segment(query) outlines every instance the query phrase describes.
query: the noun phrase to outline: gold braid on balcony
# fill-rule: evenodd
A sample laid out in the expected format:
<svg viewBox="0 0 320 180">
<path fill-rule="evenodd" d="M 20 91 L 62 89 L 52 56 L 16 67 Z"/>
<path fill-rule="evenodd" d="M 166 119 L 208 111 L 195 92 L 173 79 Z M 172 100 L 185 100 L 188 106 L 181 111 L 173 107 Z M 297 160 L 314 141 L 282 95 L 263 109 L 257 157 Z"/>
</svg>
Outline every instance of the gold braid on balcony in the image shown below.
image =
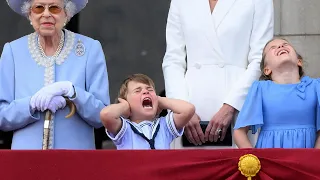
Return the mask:
<svg viewBox="0 0 320 180">
<path fill-rule="evenodd" d="M 248 154 L 241 156 L 239 160 L 238 167 L 238 168 L 242 175 L 244 175 L 249 180 L 251 180 L 252 177 L 256 176 L 256 174 L 260 171 L 261 167 L 260 161 L 259 160 L 255 155 L 251 154 Z"/>
</svg>

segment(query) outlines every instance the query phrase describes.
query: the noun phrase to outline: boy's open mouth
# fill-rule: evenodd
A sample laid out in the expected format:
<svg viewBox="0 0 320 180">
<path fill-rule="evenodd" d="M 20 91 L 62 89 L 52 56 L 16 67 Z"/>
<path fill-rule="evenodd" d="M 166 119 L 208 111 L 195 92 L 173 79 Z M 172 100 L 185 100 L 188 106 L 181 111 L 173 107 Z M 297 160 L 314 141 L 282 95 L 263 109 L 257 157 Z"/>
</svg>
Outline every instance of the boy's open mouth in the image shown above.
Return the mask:
<svg viewBox="0 0 320 180">
<path fill-rule="evenodd" d="M 147 97 L 145 99 L 144 97 L 142 104 L 143 108 L 150 109 L 152 109 L 152 102 L 151 98 Z"/>
</svg>

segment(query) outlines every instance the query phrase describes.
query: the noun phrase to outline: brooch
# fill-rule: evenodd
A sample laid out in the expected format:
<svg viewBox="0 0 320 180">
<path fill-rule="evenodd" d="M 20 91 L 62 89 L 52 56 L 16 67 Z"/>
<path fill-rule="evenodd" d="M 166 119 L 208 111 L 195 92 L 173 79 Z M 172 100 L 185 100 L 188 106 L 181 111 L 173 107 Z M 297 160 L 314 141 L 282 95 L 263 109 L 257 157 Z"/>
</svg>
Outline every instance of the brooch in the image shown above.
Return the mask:
<svg viewBox="0 0 320 180">
<path fill-rule="evenodd" d="M 85 49 L 84 45 L 81 41 L 80 38 L 77 42 L 76 46 L 75 47 L 75 54 L 78 56 L 83 56 L 85 53 Z"/>
</svg>

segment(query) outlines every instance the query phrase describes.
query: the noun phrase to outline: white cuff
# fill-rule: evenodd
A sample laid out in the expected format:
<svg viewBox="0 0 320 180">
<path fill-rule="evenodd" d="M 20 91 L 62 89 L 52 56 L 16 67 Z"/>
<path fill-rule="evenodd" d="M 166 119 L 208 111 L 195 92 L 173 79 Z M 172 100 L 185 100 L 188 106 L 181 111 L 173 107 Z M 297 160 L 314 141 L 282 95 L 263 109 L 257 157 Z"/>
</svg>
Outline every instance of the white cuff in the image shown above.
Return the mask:
<svg viewBox="0 0 320 180">
<path fill-rule="evenodd" d="M 127 127 L 127 123 L 126 120 L 124 120 L 121 116 L 120 119 L 122 122 L 122 126 L 119 132 L 115 135 L 113 134 L 108 132 L 106 128 L 105 131 L 108 137 L 117 144 L 115 141 L 119 141 L 124 135 L 126 131 Z"/>
<path fill-rule="evenodd" d="M 72 98 L 73 97 L 75 92 L 74 87 L 70 81 L 70 86 L 68 90 L 68 91 L 65 96 L 70 97 L 68 98 Z"/>
<path fill-rule="evenodd" d="M 169 130 L 174 137 L 174 138 L 181 137 L 183 135 L 184 129 L 183 127 L 182 129 L 178 131 L 175 125 L 173 117 L 173 113 L 171 110 L 171 113 L 170 111 L 166 117 L 166 123 Z"/>
<path fill-rule="evenodd" d="M 227 104 L 231 106 L 237 110 L 240 111 L 244 103 L 245 99 L 238 98 L 234 96 L 230 96 L 230 94 L 224 101 L 223 103 Z"/>
</svg>

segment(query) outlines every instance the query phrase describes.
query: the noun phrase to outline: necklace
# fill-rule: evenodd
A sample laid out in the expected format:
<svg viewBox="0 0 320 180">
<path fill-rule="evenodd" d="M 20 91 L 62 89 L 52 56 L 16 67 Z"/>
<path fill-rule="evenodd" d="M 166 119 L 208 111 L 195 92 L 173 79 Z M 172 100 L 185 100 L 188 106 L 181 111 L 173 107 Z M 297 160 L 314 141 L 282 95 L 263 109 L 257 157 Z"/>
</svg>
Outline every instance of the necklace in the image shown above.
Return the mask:
<svg viewBox="0 0 320 180">
<path fill-rule="evenodd" d="M 55 53 L 52 57 L 54 59 L 56 59 L 59 55 L 61 52 L 62 48 L 64 44 L 64 33 L 65 32 L 61 31 L 61 35 L 59 44 L 57 49 Z M 40 43 L 40 39 L 38 36 L 38 47 L 40 50 L 40 54 L 41 52 L 42 57 L 46 58 L 50 58 L 48 57 L 47 57 Z"/>
<path fill-rule="evenodd" d="M 50 58 L 46 56 L 39 42 L 38 33 L 35 32 L 29 35 L 28 36 L 28 47 L 33 60 L 34 59 L 37 64 L 46 68 L 47 68 L 54 65 L 54 64 L 61 65 L 66 60 L 73 48 L 75 39 L 75 33 L 72 32 L 65 29 L 64 32 L 65 32 L 62 36 L 57 50 L 53 57 Z M 51 61 L 48 59 L 53 59 L 54 57 L 55 61 Z"/>
<path fill-rule="evenodd" d="M 44 84 L 45 86 L 54 82 L 55 78 L 55 75 L 54 70 L 55 64 L 59 65 L 63 64 L 65 60 L 66 60 L 73 48 L 75 39 L 75 33 L 72 32 L 65 29 L 64 30 L 65 33 L 62 33 L 60 41 L 57 50 L 54 55 L 53 57 L 47 57 L 44 52 L 39 42 L 39 37 L 38 33 L 35 32 L 29 35 L 28 36 L 28 47 L 32 58 L 38 65 L 43 66 L 45 70 L 44 75 L 45 82 Z"/>
</svg>

